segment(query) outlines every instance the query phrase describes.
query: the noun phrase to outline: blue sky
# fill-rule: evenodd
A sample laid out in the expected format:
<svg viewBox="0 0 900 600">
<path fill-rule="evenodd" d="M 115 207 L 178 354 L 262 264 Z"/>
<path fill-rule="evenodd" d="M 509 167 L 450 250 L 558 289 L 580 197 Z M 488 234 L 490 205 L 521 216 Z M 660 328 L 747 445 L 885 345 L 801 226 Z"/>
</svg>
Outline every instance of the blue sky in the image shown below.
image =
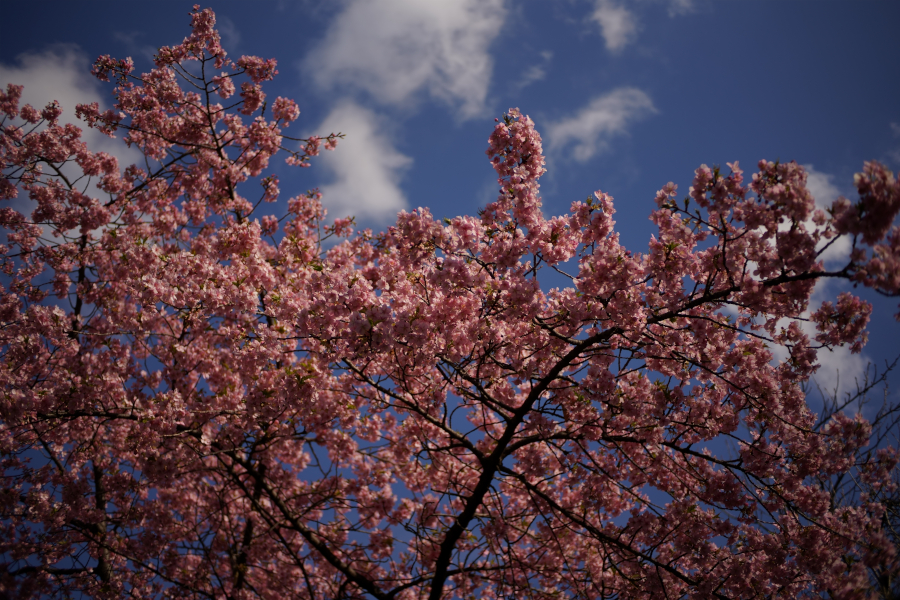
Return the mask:
<svg viewBox="0 0 900 600">
<path fill-rule="evenodd" d="M 280 75 L 266 90 L 270 97 L 281 95 L 297 99 L 303 113 L 292 134 L 343 132 L 347 137 L 336 150 L 315 160 L 312 169 L 281 171 L 284 197 L 319 186 L 332 216 L 356 215 L 358 224 L 378 230 L 390 224 L 398 210 L 426 206 L 438 217 L 473 214 L 495 195 L 495 177 L 483 152 L 495 118 L 516 106 L 533 118 L 544 139 L 548 171 L 542 180 L 545 214 L 563 214 L 571 203 L 600 188 L 616 197 L 618 228 L 627 247 L 642 252 L 652 231 L 648 219 L 656 190 L 673 180 L 685 194 L 696 167 L 738 161 L 749 171 L 760 158 L 798 161 L 810 168 L 810 185 L 819 203 L 828 204 L 841 193 L 852 198 L 852 175 L 869 159 L 881 160 L 896 172 L 900 166 L 900 3 L 868 1 L 554 0 L 515 2 L 499 0 L 355 0 L 324 2 L 213 2 L 229 55 L 253 54 L 278 59 Z M 72 120 L 74 104 L 91 100 L 110 106 L 109 89 L 90 78 L 89 65 L 99 54 L 134 58 L 138 71 L 147 71 L 157 47 L 177 43 L 187 35 L 192 2 L 45 2 L 39 7 L 9 0 L 1 4 L 6 25 L 0 45 L 0 82 L 25 84 L 25 100 L 38 106 L 57 98 Z M 893 318 L 897 302 L 862 294 L 876 304 L 870 344 L 862 358 L 839 352 L 822 358 L 821 381 L 831 384 L 837 367 L 845 384 L 871 360 L 879 363 L 900 353 L 900 325 Z M 99 135 L 87 135 L 90 142 L 127 160 L 136 156 Z M 818 293 L 837 294 L 839 284 Z"/>
</svg>

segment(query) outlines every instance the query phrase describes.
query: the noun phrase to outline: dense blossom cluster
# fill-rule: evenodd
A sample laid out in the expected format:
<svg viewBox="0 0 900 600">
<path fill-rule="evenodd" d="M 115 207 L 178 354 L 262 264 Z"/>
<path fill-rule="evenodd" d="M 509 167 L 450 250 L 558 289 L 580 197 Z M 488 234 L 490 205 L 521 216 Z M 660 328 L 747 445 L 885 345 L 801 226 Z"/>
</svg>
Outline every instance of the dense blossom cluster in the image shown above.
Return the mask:
<svg viewBox="0 0 900 600">
<path fill-rule="evenodd" d="M 435 221 L 426 208 L 403 214 L 383 235 L 353 234 L 348 218 L 327 225 L 317 192 L 292 197 L 282 218 L 261 210 L 280 196 L 278 177 L 263 175 L 279 151 L 296 166 L 335 144 L 339 135 L 287 142 L 282 132 L 300 113 L 294 101 L 277 98 L 266 120 L 263 83 L 276 75 L 275 61 L 246 56 L 232 62 L 222 49 L 211 10 L 194 10 L 192 34 L 177 46 L 160 49 L 153 71 L 137 76 L 130 61 L 100 57 L 94 74 L 117 83 L 114 111 L 83 104 L 77 111 L 85 122 L 140 149 L 148 162 L 121 170 L 114 157 L 87 149 L 76 126 L 58 124 L 59 107 L 19 107 L 20 88 L 10 84 L 0 96 L 0 199 L 31 202 L 31 213 L 0 208 L 7 243 L 0 248 L 0 459 L 4 475 L 0 492 L 0 595 L 5 597 L 354 598 L 792 598 L 809 595 L 864 599 L 898 567 L 897 547 L 882 525 L 897 452 L 869 447 L 871 426 L 858 415 L 839 413 L 819 428 L 801 387 L 817 369 L 817 350 L 847 344 L 860 351 L 871 307 L 848 292 L 818 307 L 809 305 L 813 286 L 821 278 L 845 278 L 894 296 L 900 292 L 900 183 L 879 164 L 869 163 L 857 179 L 860 201 L 838 200 L 829 212 L 817 211 L 801 166 L 763 161 L 748 185 L 737 163 L 727 174 L 702 166 L 682 206 L 672 183 L 660 190 L 652 220 L 658 228 L 645 255 L 625 250 L 614 230 L 612 198 L 600 191 L 554 219 L 542 215 L 538 181 L 544 170 L 540 137 L 528 117 L 513 109 L 494 127 L 488 152 L 502 189 L 480 215 Z M 851 504 L 834 502 L 826 483 L 843 473 L 856 476 L 867 491 Z M 854 247 L 840 270 L 826 271 L 820 258 L 829 242 L 851 235 Z M 547 291 L 538 282 L 542 267 L 569 274 L 571 286 Z M 259 181 L 259 203 L 243 197 Z M 345 239 L 323 250 L 323 235 Z M 787 359 L 774 361 L 773 346 L 783 346 Z M 812 340 L 800 323 L 806 318 L 816 329 Z"/>
</svg>

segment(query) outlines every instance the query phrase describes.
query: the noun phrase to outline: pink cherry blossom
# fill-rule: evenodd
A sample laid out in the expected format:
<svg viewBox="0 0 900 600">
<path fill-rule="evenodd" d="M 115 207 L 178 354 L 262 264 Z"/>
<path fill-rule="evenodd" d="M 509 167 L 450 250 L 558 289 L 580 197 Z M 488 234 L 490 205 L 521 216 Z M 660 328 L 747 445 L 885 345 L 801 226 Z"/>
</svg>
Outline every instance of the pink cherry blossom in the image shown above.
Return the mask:
<svg viewBox="0 0 900 600">
<path fill-rule="evenodd" d="M 279 215 L 280 183 L 268 165 L 280 153 L 291 165 L 308 166 L 321 148 L 333 149 L 341 133 L 290 139 L 282 130 L 300 114 L 293 100 L 277 98 L 265 116 L 263 85 L 277 74 L 275 60 L 226 57 L 212 11 L 195 7 L 185 42 L 161 49 L 152 72 L 135 75 L 133 63 L 102 56 L 93 67 L 98 79 L 115 82 L 115 108 L 101 113 L 96 103 L 76 108 L 88 126 L 125 138 L 147 161 L 121 169 L 115 158 L 87 147 L 77 126 L 57 123 L 60 107 L 20 107 L 21 86 L 0 91 L 0 200 L 28 199 L 31 213 L 0 207 L 6 238 L 0 249 L 0 460 L 4 476 L 0 489 L 0 594 L 4 597 L 393 598 L 873 598 L 900 567 L 895 535 L 886 524 L 896 496 L 897 451 L 878 441 L 878 427 L 848 409 L 813 413 L 804 392 L 822 352 L 843 345 L 861 351 L 872 306 L 849 292 L 811 306 L 815 281 L 841 278 L 891 296 L 900 295 L 900 189 L 894 176 L 878 163 L 866 163 L 856 181 L 860 197 L 817 213 L 801 165 L 761 161 L 747 184 L 740 166 L 698 168 L 682 205 L 672 182 L 647 201 L 655 231 L 644 254 L 626 249 L 615 230 L 615 200 L 601 190 L 556 217 L 543 214 L 539 180 L 545 171 L 541 137 L 529 116 L 512 108 L 489 134 L 487 154 L 497 173 L 499 195 L 480 214 L 437 221 L 426 207 L 401 214 L 386 232 L 355 231 L 352 216 L 329 220 L 317 189 L 292 195 Z M 826 271 L 819 241 L 850 235 L 852 249 L 840 270 Z M 569 287 L 546 289 L 547 268 L 569 275 Z M 215 103 L 239 90 L 241 98 L 230 108 Z M 186 85 L 181 76 L 199 71 L 209 78 Z"/>
</svg>

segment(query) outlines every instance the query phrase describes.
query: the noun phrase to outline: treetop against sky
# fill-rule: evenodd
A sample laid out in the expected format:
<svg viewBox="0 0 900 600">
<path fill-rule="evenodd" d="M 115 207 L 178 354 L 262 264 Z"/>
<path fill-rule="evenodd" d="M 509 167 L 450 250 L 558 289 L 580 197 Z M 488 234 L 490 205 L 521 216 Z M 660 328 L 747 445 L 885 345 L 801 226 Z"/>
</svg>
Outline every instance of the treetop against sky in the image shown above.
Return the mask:
<svg viewBox="0 0 900 600">
<path fill-rule="evenodd" d="M 0 262 L 0 460 L 3 466 L 0 592 L 11 596 L 409 598 L 890 597 L 898 591 L 897 399 L 887 394 L 886 412 L 863 402 L 886 388 L 867 360 L 891 361 L 900 281 L 900 185 L 888 167 L 898 159 L 894 36 L 887 29 L 894 5 L 715 3 L 599 1 L 547 4 L 380 2 L 273 4 L 267 13 L 224 2 L 218 14 L 195 5 L 187 28 L 167 13 L 98 3 L 86 14 L 64 5 L 49 13 L 39 36 L 27 18 L 2 47 L 0 224 L 7 235 Z M 810 398 L 813 380 L 834 393 Z"/>
<path fill-rule="evenodd" d="M 318 169 L 279 171 L 285 190 L 320 189 L 331 217 L 354 215 L 358 226 L 383 230 L 399 210 L 425 206 L 440 218 L 475 213 L 496 195 L 494 175 L 482 159 L 485 127 L 510 107 L 519 107 L 534 119 L 545 141 L 549 171 L 542 181 L 545 211 L 559 215 L 599 187 L 619 200 L 616 226 L 627 246 L 643 247 L 654 229 L 647 219 L 655 191 L 670 180 L 685 190 L 697 165 L 754 164 L 761 159 L 801 162 L 809 172 L 809 186 L 821 207 L 855 192 L 851 178 L 865 160 L 877 159 L 896 171 L 900 162 L 900 113 L 897 108 L 899 42 L 892 28 L 900 15 L 896 2 L 720 2 L 680 0 L 529 2 L 380 0 L 363 2 L 271 2 L 261 6 L 225 1 L 213 5 L 228 52 L 278 58 L 278 74 L 270 93 L 295 99 L 303 112 L 302 135 L 338 131 L 348 134 L 339 152 L 323 155 Z M 32 19 L 26 4 L 6 3 L 3 8 L 12 26 L 0 42 L 0 81 L 25 85 L 25 101 L 40 107 L 55 98 L 71 121 L 76 103 L 94 101 L 109 109 L 112 97 L 88 72 L 97 55 L 132 56 L 138 71 L 148 70 L 158 46 L 181 41 L 191 3 L 165 2 L 149 10 L 143 4 L 94 1 L 89 6 L 55 1 L 41 19 Z M 817 379 L 826 389 L 850 390 L 868 362 L 890 356 L 899 330 L 885 310 L 876 313 L 867 352 L 857 357 L 839 350 L 824 357 Z M 88 131 L 86 139 L 97 149 L 113 152 L 125 165 L 139 156 L 98 133 Z"/>
</svg>

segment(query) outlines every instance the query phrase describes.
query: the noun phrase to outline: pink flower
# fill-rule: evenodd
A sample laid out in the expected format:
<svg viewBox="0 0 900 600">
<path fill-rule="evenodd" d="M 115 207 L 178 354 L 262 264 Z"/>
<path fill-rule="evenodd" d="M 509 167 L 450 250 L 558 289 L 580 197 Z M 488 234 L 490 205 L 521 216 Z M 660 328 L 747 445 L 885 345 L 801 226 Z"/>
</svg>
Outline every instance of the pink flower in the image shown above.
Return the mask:
<svg viewBox="0 0 900 600">
<path fill-rule="evenodd" d="M 281 120 L 285 127 L 289 124 L 297 119 L 300 113 L 299 107 L 297 105 L 293 100 L 280 97 L 277 97 L 273 104 L 273 114 L 276 120 Z"/>
<path fill-rule="evenodd" d="M 237 65 L 247 73 L 255 84 L 273 79 L 278 73 L 276 69 L 277 61 L 274 59 L 265 60 L 255 56 L 242 56 L 237 60 Z"/>
<path fill-rule="evenodd" d="M 213 77 L 212 82 L 216 87 L 215 92 L 224 99 L 231 97 L 235 92 L 235 87 L 231 76 L 226 73 L 224 73 L 220 76 Z"/>
<path fill-rule="evenodd" d="M 18 107 L 22 92 L 23 86 L 15 85 L 8 82 L 5 93 L 0 89 L 0 112 L 14 118 L 19 115 L 19 109 Z"/>
<path fill-rule="evenodd" d="M 240 95 L 243 100 L 243 105 L 240 111 L 242 114 L 249 115 L 256 111 L 262 104 L 266 97 L 259 85 L 246 82 L 241 85 L 242 90 Z"/>
</svg>

